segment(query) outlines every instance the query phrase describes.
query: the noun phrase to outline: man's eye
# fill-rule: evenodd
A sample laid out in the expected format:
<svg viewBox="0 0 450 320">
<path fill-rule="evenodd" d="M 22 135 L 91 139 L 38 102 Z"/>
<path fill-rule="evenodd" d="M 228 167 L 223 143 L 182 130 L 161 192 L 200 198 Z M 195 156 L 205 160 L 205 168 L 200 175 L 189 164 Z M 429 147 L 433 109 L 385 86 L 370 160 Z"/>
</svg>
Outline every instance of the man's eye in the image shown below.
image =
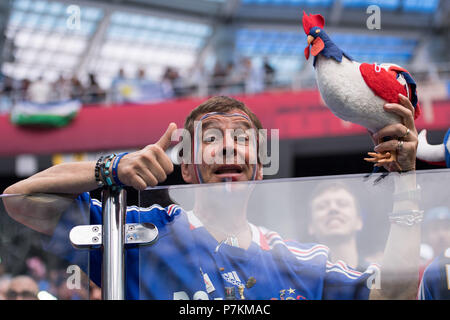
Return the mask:
<svg viewBox="0 0 450 320">
<path fill-rule="evenodd" d="M 328 204 L 328 202 L 324 201 L 326 202 L 321 202 L 317 203 L 314 207 L 314 209 L 318 211 L 323 210 L 325 210 L 327 208 Z"/>
<path fill-rule="evenodd" d="M 235 141 L 240 143 L 244 143 L 249 141 L 249 139 L 248 135 L 243 134 L 241 135 L 235 135 L 234 138 Z"/>
<path fill-rule="evenodd" d="M 210 143 L 216 141 L 216 137 L 214 136 L 207 136 L 206 137 L 205 136 L 203 140 L 204 142 L 208 142 Z"/>
<path fill-rule="evenodd" d="M 338 200 L 337 203 L 340 207 L 347 207 L 349 204 L 349 202 L 345 200 Z"/>
</svg>

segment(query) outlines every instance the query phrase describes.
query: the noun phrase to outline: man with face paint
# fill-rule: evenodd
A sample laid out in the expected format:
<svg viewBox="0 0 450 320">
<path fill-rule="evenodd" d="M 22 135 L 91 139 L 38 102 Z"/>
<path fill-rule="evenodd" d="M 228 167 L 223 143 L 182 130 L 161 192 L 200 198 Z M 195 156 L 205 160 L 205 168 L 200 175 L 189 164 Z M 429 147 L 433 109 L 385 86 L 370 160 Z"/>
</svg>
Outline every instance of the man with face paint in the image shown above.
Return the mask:
<svg viewBox="0 0 450 320">
<path fill-rule="evenodd" d="M 360 299 L 389 297 L 386 293 L 372 294 L 370 280 L 375 266 L 359 273 L 344 263 L 331 263 L 328 258 L 328 248 L 322 245 L 306 244 L 283 240 L 277 233 L 247 222 L 247 205 L 252 186 L 232 182 L 260 180 L 264 177 L 258 151 L 260 137 L 256 132 L 263 127 L 256 116 L 241 102 L 229 97 L 213 97 L 194 109 L 187 118 L 184 127 L 191 138 L 192 148 L 184 154 L 181 169 L 183 178 L 187 183 L 198 184 L 212 183 L 208 188 L 196 188 L 194 209 L 188 213 L 175 204 L 165 208 L 156 205 L 149 208 L 127 207 L 127 223 L 151 222 L 159 229 L 159 239 L 154 245 L 140 248 L 129 248 L 126 252 L 126 299 L 341 299 Z M 13 185 L 5 190 L 6 194 L 60 193 L 68 194 L 75 199 L 77 206 L 48 203 L 36 205 L 31 197 L 16 201 L 14 197 L 3 198 L 6 210 L 15 220 L 50 236 L 60 228 L 70 229 L 63 222 L 71 209 L 83 210 L 83 204 L 89 204 L 90 224 L 101 224 L 101 203 L 90 198 L 88 192 L 99 187 L 98 162 L 80 162 L 57 165 Z M 142 190 L 164 181 L 173 170 L 173 164 L 165 151 L 169 148 L 176 125 L 172 122 L 158 142 L 133 153 L 108 158 L 118 172 L 108 183 L 116 182 Z M 90 253 L 90 278 L 100 286 L 101 255 L 97 249 Z M 387 250 L 392 251 L 403 244 L 397 238 L 406 238 L 404 229 L 393 235 Z M 404 147 L 398 160 L 409 162 L 416 153 Z M 60 249 L 65 246 L 69 252 L 71 247 L 67 239 L 51 241 L 47 248 L 52 251 L 52 241 Z M 394 210 L 416 209 L 413 204 L 408 203 Z M 380 134 L 395 134 L 395 128 L 386 128 Z M 406 250 L 414 251 L 415 243 L 409 239 Z M 411 182 L 397 187 L 401 190 L 411 187 Z M 68 259 L 74 259 L 72 253 L 60 253 Z M 407 289 L 400 298 L 410 297 Z M 417 233 L 414 227 L 406 233 Z M 412 265 L 407 258 L 400 261 Z M 398 261 L 389 261 L 388 267 Z"/>
</svg>

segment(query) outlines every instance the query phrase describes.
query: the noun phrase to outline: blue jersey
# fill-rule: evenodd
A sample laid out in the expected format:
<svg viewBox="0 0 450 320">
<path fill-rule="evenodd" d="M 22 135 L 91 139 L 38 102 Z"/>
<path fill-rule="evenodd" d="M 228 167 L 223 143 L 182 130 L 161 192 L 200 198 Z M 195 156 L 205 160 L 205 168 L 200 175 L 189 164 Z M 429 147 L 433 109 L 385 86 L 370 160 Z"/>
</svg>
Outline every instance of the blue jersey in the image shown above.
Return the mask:
<svg viewBox="0 0 450 320">
<path fill-rule="evenodd" d="M 341 261 L 331 263 L 328 259 L 328 247 L 316 244 L 303 244 L 293 241 L 285 241 L 275 232 L 250 224 L 252 232 L 252 241 L 248 249 L 244 249 L 224 243 L 220 244 L 216 241 L 192 212 L 187 212 L 175 204 L 165 208 L 155 205 L 148 208 L 127 207 L 126 223 L 153 223 L 159 229 L 159 238 L 153 245 L 127 248 L 125 257 L 126 265 L 126 299 L 236 299 L 267 300 L 271 299 L 282 300 L 294 299 L 301 300 L 334 299 L 368 299 L 372 278 L 378 271 L 377 266 L 370 266 L 364 273 L 354 270 Z M 86 193 L 77 198 L 77 211 L 87 207 L 90 202 L 90 224 L 101 224 L 101 204 Z M 101 250 L 90 250 L 89 275 L 94 282 L 100 285 L 101 257 Z M 78 262 L 70 244 L 63 245 L 60 239 L 54 239 L 48 249 L 56 250 L 52 245 L 59 246 L 59 250 L 66 248 L 65 256 L 74 263 L 83 264 Z M 57 228 L 64 228 L 67 235 L 67 224 L 62 220 Z"/>
<path fill-rule="evenodd" d="M 427 267 L 423 275 L 419 291 L 419 299 L 424 300 L 450 300 L 450 247 L 442 254 L 433 260 L 431 264 Z"/>
</svg>

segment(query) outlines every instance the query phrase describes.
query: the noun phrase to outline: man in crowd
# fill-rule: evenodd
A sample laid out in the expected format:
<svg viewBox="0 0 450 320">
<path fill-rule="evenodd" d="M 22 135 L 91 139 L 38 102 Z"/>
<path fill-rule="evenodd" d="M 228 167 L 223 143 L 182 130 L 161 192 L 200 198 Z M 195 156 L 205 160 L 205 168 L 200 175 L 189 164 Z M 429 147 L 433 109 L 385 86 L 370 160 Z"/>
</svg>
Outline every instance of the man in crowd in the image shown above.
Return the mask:
<svg viewBox="0 0 450 320">
<path fill-rule="evenodd" d="M 351 267 L 362 272 L 372 263 L 376 263 L 379 259 L 367 261 L 361 251 L 358 245 L 358 234 L 363 230 L 363 220 L 360 202 L 355 195 L 353 190 L 348 183 L 337 181 L 319 183 L 313 191 L 311 196 L 308 217 L 308 234 L 314 238 L 316 242 L 326 245 L 330 250 L 330 260 L 333 262 L 344 261 Z"/>
<path fill-rule="evenodd" d="M 416 213 L 418 208 L 414 199 L 400 198 L 393 205 L 394 218 L 383 261 L 381 290 L 372 289 L 369 279 L 374 269 L 358 272 L 343 263 L 333 264 L 328 261 L 328 251 L 321 246 L 307 245 L 282 240 L 277 234 L 262 227 L 256 227 L 247 221 L 247 206 L 252 184 L 244 182 L 263 179 L 262 162 L 253 162 L 258 146 L 247 132 L 263 128 L 258 119 L 244 103 L 228 97 L 213 97 L 194 109 L 186 119 L 185 128 L 192 138 L 194 149 L 189 159 L 185 157 L 181 167 L 183 179 L 191 184 L 218 183 L 207 188 L 196 188 L 194 210 L 187 212 L 175 204 L 164 208 L 157 205 L 147 208 L 128 207 L 127 222 L 152 222 L 159 229 L 159 239 L 153 246 L 127 249 L 126 265 L 127 293 L 127 299 L 360 299 L 375 298 L 415 298 L 417 293 L 416 267 L 420 242 L 420 224 L 404 225 L 405 214 Z M 75 205 L 38 201 L 32 197 L 18 200 L 13 197 L 4 198 L 5 208 L 14 219 L 49 236 L 62 225 L 68 210 L 82 210 L 84 204 L 90 204 L 91 223 L 101 223 L 101 205 L 99 201 L 91 199 L 88 192 L 103 184 L 131 186 L 139 191 L 158 185 L 173 171 L 173 164 L 165 152 L 171 144 L 171 138 L 177 127 L 172 122 L 162 137 L 155 143 L 135 152 L 124 155 L 113 155 L 95 162 L 81 162 L 57 165 L 9 187 L 4 192 L 21 194 L 50 193 L 64 194 L 76 200 Z M 413 119 L 413 108 L 408 99 L 401 99 L 401 104 L 394 104 L 391 110 L 403 118 L 404 125 L 392 125 L 379 130 L 378 136 L 404 137 L 403 149 L 397 150 L 400 167 L 411 169 L 411 173 L 402 175 L 395 180 L 395 193 L 408 194 L 416 188 L 414 171 L 417 134 Z M 101 254 L 92 250 L 90 277 L 100 285 Z M 377 149 L 383 151 L 396 150 L 398 138 L 380 144 Z M 109 161 L 116 170 L 116 175 L 112 176 L 99 169 Z"/>
<path fill-rule="evenodd" d="M 425 271 L 422 278 L 419 294 L 419 299 L 430 300 L 450 300 L 450 209 L 446 206 L 441 206 L 430 209 L 427 213 L 427 216 L 424 222 L 424 227 L 425 243 L 430 246 L 433 252 L 433 258 L 426 267 Z"/>
<path fill-rule="evenodd" d="M 38 300 L 38 285 L 34 279 L 28 276 L 24 275 L 20 275 L 12 278 L 8 289 L 6 293 L 6 298 L 9 300 Z"/>
</svg>

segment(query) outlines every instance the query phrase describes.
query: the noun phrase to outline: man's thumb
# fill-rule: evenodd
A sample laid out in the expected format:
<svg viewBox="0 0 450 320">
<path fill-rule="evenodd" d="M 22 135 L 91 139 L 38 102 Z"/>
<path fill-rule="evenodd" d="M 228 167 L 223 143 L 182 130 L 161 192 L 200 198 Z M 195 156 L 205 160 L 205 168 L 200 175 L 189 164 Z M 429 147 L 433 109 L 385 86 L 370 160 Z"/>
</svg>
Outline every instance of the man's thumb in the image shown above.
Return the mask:
<svg viewBox="0 0 450 320">
<path fill-rule="evenodd" d="M 171 143 L 171 137 L 173 132 L 177 129 L 177 126 L 174 122 L 170 123 L 166 131 L 156 143 L 159 146 L 164 150 L 167 150 L 169 147 Z"/>
</svg>

